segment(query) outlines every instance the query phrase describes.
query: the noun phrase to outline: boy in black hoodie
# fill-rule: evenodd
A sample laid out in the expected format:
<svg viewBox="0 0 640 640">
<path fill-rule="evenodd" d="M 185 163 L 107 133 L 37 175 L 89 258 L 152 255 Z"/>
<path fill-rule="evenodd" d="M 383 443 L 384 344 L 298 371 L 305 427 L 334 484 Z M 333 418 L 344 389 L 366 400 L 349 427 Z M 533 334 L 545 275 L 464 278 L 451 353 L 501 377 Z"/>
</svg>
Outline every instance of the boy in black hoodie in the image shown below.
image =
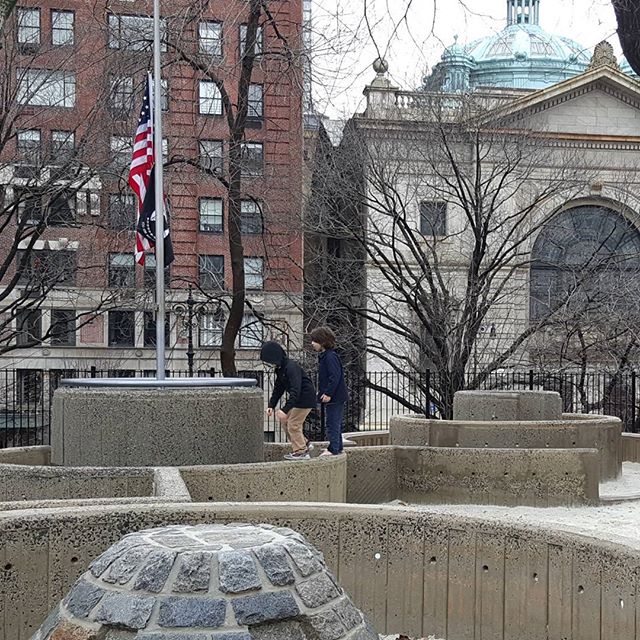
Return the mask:
<svg viewBox="0 0 640 640">
<path fill-rule="evenodd" d="M 312 381 L 297 362 L 290 360 L 282 347 L 277 342 L 265 342 L 262 347 L 260 357 L 262 361 L 275 366 L 276 378 L 274 389 L 268 404 L 267 415 L 273 415 L 276 405 L 286 391 L 288 396 L 285 404 L 275 412 L 276 418 L 283 424 L 291 442 L 293 451 L 283 457 L 290 460 L 304 460 L 309 458 L 307 442 L 303 434 L 303 423 L 310 412 L 316 405 L 316 393 Z"/>
</svg>

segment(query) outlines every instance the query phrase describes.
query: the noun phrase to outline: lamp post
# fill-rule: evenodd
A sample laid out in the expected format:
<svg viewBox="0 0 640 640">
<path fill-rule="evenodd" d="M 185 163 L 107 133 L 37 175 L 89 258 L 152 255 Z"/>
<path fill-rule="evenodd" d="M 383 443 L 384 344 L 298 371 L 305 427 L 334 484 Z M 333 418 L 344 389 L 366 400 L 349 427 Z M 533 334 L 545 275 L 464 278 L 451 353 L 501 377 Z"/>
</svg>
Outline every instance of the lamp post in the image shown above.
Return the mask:
<svg viewBox="0 0 640 640">
<path fill-rule="evenodd" d="M 192 286 L 189 286 L 188 295 L 186 302 L 175 304 L 173 308 L 175 314 L 182 322 L 181 336 L 188 338 L 187 355 L 189 377 L 193 377 L 194 354 L 195 356 L 193 341 L 193 328 L 199 326 L 200 320 L 207 311 L 207 306 L 206 302 L 199 302 L 194 300 L 193 295 Z"/>
</svg>

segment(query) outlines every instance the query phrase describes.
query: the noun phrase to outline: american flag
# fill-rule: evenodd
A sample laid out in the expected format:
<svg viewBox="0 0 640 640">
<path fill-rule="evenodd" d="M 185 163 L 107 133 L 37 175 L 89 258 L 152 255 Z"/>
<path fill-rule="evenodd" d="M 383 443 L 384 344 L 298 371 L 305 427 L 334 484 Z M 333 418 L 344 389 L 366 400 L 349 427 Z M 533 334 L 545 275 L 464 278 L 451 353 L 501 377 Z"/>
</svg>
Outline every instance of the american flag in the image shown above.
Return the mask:
<svg viewBox="0 0 640 640">
<path fill-rule="evenodd" d="M 128 182 L 138 198 L 138 212 L 136 230 L 135 259 L 138 264 L 145 265 L 145 252 L 150 250 L 153 245 L 153 241 L 141 233 L 140 224 L 144 207 L 144 203 L 154 164 L 153 116 L 152 99 L 151 76 L 148 76 L 137 128 L 135 135 L 132 161 L 130 167 Z"/>
</svg>

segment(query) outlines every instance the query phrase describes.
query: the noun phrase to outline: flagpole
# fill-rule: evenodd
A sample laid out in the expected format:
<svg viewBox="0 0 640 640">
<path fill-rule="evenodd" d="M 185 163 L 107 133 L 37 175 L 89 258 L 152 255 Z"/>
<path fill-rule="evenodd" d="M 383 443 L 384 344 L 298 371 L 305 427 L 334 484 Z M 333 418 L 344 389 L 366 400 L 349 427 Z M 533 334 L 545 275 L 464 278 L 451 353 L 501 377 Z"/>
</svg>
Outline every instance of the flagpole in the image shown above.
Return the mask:
<svg viewBox="0 0 640 640">
<path fill-rule="evenodd" d="M 165 379 L 165 303 L 164 270 L 164 206 L 163 173 L 162 122 L 161 52 L 160 9 L 160 0 L 154 0 L 154 77 L 153 96 L 154 118 L 155 212 L 156 299 L 156 379 Z"/>
</svg>

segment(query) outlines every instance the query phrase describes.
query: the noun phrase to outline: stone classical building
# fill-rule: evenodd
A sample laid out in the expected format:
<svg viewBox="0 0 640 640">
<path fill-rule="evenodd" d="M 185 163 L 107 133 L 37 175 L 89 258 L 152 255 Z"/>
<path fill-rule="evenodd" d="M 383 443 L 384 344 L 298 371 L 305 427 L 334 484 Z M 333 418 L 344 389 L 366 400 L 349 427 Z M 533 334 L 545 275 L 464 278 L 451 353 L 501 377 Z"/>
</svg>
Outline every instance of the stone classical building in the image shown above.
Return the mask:
<svg viewBox="0 0 640 640">
<path fill-rule="evenodd" d="M 2 252 L 16 251 L 14 265 L 2 273 L 4 324 L 25 347 L 0 356 L 1 366 L 28 370 L 88 368 L 135 371 L 154 370 L 154 255 L 149 255 L 144 269 L 133 262 L 135 199 L 125 180 L 150 57 L 153 2 L 24 1 L 18 5 L 5 29 L 1 75 L 7 103 L 0 166 L 3 220 L 1 236 Z M 197 11 L 192 2 L 162 2 L 163 27 L 167 35 L 163 48 L 165 184 L 171 207 L 171 228 L 176 259 L 167 272 L 167 367 L 186 369 L 187 331 L 174 306 L 185 301 L 190 284 L 196 299 L 207 303 L 193 328 L 196 369 L 219 368 L 218 350 L 230 297 L 231 277 L 228 230 L 229 131 L 225 99 L 235 107 L 238 81 L 247 34 L 248 6 L 243 0 L 209 2 Z M 281 65 L 284 38 L 288 52 L 301 50 L 302 0 L 272 3 L 270 19 L 262 15 L 256 36 L 256 60 L 249 90 L 248 116 L 242 147 L 242 233 L 248 305 L 237 346 L 239 368 L 253 368 L 261 341 L 268 336 L 295 343 L 301 333 L 302 258 L 301 209 L 302 108 L 301 68 Z M 22 297 L 37 298 L 42 292 L 27 283 L 35 277 L 57 281 L 42 304 L 15 304 Z M 45 219 L 46 227 L 31 247 L 27 228 Z M 12 233 L 16 228 L 25 238 L 15 248 Z M 16 287 L 11 285 L 16 268 L 21 271 Z M 32 254 L 20 268 L 24 250 Z"/>
<path fill-rule="evenodd" d="M 404 91 L 390 83 L 385 61 L 375 62 L 376 79 L 365 88 L 366 110 L 350 119 L 342 142 L 324 164 L 324 190 L 319 188 L 315 212 L 332 211 L 326 240 L 338 257 L 319 279 L 342 284 L 341 295 L 332 299 L 334 309 L 344 307 L 348 331 L 354 328 L 348 313 L 355 313 L 367 351 L 366 372 L 415 372 L 409 386 L 395 390 L 405 398 L 412 388 L 426 387 L 418 375 L 428 369 L 444 376 L 446 392 L 479 382 L 487 372 L 507 367 L 553 365 L 605 364 L 615 369 L 636 358 L 637 283 L 640 270 L 640 174 L 640 84 L 620 67 L 608 42 L 600 44 L 592 57 L 568 39 L 547 34 L 539 27 L 539 2 L 510 0 L 507 27 L 502 32 L 467 46 L 450 46 L 419 91 Z M 347 267 L 359 267 L 359 276 L 349 279 L 358 286 L 343 286 Z M 586 344 L 575 342 L 575 332 L 581 334 Z"/>
</svg>

